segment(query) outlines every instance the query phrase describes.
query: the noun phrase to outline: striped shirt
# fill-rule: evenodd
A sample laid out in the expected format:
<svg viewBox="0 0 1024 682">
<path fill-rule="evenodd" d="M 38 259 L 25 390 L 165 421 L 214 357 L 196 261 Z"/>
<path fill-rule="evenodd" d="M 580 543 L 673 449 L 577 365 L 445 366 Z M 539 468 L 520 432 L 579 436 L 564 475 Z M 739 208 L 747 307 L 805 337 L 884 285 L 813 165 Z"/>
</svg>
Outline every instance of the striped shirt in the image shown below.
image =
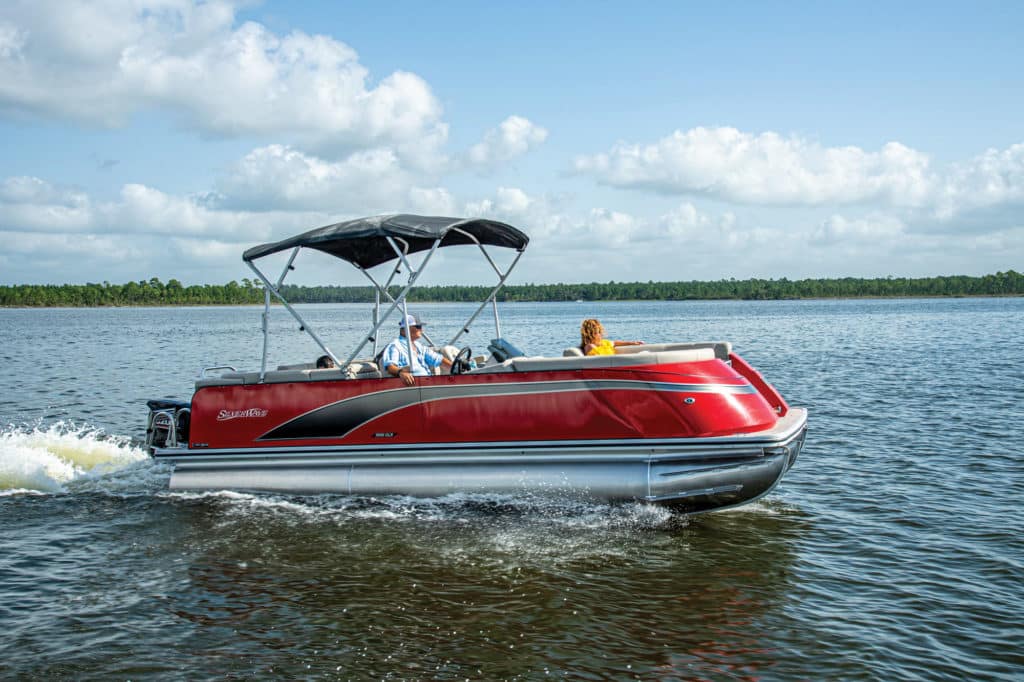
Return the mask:
<svg viewBox="0 0 1024 682">
<path fill-rule="evenodd" d="M 413 376 L 429 376 L 433 374 L 432 369 L 442 365 L 442 356 L 434 350 L 426 347 L 419 341 L 413 342 L 414 358 L 411 364 Z M 403 337 L 398 337 L 390 343 L 383 351 L 381 362 L 382 368 L 386 370 L 390 365 L 396 365 L 399 369 L 410 366 L 407 339 Z"/>
</svg>

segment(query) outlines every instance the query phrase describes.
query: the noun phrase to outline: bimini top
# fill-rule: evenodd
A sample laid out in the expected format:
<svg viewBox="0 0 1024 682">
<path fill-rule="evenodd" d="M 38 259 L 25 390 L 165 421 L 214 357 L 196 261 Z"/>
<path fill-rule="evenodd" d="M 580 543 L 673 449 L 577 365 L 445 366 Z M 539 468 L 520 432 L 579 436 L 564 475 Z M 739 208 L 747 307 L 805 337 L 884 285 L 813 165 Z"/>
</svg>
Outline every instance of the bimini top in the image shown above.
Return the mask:
<svg viewBox="0 0 1024 682">
<path fill-rule="evenodd" d="M 281 241 L 249 248 L 243 255 L 244 262 L 296 247 L 307 247 L 327 253 L 366 269 L 397 258 L 397 254 L 387 239 L 391 237 L 406 254 L 430 249 L 437 239 L 441 239 L 440 247 L 462 244 L 479 244 L 511 248 L 522 251 L 529 242 L 528 236 L 512 226 L 493 220 L 396 214 L 362 218 L 321 227 Z"/>
</svg>

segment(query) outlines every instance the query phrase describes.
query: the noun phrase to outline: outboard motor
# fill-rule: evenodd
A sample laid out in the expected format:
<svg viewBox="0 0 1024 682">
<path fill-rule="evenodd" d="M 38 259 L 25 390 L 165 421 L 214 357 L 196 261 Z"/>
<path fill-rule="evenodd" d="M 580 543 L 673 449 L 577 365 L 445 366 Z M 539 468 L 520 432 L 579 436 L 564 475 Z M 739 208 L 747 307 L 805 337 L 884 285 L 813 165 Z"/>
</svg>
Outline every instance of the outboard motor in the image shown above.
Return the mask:
<svg viewBox="0 0 1024 682">
<path fill-rule="evenodd" d="M 147 401 L 147 405 L 150 411 L 147 423 L 146 442 L 147 451 L 152 455 L 155 448 L 172 448 L 182 446 L 187 446 L 189 437 L 190 414 L 191 410 L 189 402 L 172 399 L 157 399 Z"/>
</svg>

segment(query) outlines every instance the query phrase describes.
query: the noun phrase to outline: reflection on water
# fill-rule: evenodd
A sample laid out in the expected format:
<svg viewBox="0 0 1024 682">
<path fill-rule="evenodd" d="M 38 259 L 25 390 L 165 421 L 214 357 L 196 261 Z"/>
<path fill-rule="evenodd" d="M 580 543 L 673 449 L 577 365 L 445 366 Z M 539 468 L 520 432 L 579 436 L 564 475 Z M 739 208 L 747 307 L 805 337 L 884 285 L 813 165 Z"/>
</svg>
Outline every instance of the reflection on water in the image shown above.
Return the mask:
<svg viewBox="0 0 1024 682">
<path fill-rule="evenodd" d="M 234 493 L 200 494 L 160 493 L 150 499 L 87 495 L 66 498 L 61 520 L 47 521 L 60 538 L 59 560 L 52 555 L 53 540 L 31 539 L 20 554 L 39 558 L 5 566 L 5 584 L 29 588 L 45 566 L 46 582 L 4 607 L 36 615 L 13 630 L 10 669 L 24 675 L 135 675 L 175 671 L 180 660 L 211 675 L 248 674 L 462 679 L 535 678 L 544 675 L 674 677 L 766 674 L 780 656 L 757 635 L 785 607 L 796 543 L 811 525 L 797 510 L 761 503 L 747 510 L 689 521 L 643 505 L 610 506 L 480 497 L 436 500 L 270 497 Z M 20 517 L 32 513 L 29 497 L 19 498 Z M 59 594 L 71 595 L 56 612 L 47 610 Z M 88 528 L 99 523 L 109 530 L 101 535 Z"/>
<path fill-rule="evenodd" d="M 359 670 L 369 676 L 511 678 L 559 674 L 692 676 L 744 671 L 754 677 L 770 669 L 779 653 L 765 649 L 751 626 L 770 617 L 785 599 L 795 540 L 808 526 L 798 513 L 764 508 L 690 523 L 645 506 L 607 507 L 543 502 L 533 505 L 502 499 L 451 500 L 432 503 L 399 500 L 273 499 L 226 494 L 173 499 L 175 508 L 188 519 L 189 531 L 178 542 L 189 550 L 188 565 L 167 598 L 172 614 L 193 626 L 182 649 L 199 648 L 209 669 L 269 672 Z M 723 552 L 735 558 L 722 563 Z"/>
</svg>

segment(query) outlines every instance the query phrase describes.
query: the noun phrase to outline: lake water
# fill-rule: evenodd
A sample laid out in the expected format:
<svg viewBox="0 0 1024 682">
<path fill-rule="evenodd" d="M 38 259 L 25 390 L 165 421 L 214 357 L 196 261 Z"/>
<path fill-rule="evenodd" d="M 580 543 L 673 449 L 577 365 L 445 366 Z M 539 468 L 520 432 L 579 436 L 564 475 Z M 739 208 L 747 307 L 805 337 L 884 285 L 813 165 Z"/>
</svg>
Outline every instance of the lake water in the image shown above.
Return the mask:
<svg viewBox="0 0 1024 682">
<path fill-rule="evenodd" d="M 140 449 L 148 397 L 188 396 L 199 367 L 225 364 L 258 369 L 262 341 L 258 307 L 0 311 L 0 677 L 102 679 L 296 678 L 301 679 L 845 679 L 1024 679 L 1024 342 L 1024 298 L 950 300 L 512 304 L 502 306 L 503 335 L 532 354 L 556 354 L 576 341 L 581 318 L 599 316 L 614 339 L 727 340 L 795 405 L 810 408 L 810 431 L 803 455 L 775 493 L 739 510 L 684 519 L 641 505 L 610 506 L 487 496 L 433 499 L 169 493 L 167 470 L 153 464 Z M 367 305 L 300 306 L 300 311 L 340 356 L 366 331 Z M 273 310 L 270 364 L 313 360 L 320 352 L 283 310 Z M 435 342 L 444 342 L 473 308 L 465 305 L 418 305 Z M 479 322 L 467 342 L 481 352 L 492 333 Z"/>
</svg>

